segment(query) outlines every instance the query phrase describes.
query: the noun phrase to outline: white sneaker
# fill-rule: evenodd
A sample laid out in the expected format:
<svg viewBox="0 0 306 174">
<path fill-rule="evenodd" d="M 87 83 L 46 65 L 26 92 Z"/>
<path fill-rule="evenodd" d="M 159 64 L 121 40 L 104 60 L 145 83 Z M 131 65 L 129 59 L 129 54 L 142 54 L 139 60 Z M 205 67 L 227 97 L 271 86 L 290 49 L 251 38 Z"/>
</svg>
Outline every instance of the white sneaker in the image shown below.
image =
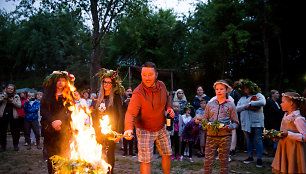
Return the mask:
<svg viewBox="0 0 306 174">
<path fill-rule="evenodd" d="M 228 162 L 231 162 L 232 161 L 229 155 L 228 160 Z"/>
<path fill-rule="evenodd" d="M 192 158 L 189 158 L 190 162 L 194 162 Z"/>
<path fill-rule="evenodd" d="M 180 156 L 180 161 L 183 161 L 183 156 L 184 155 Z"/>
</svg>

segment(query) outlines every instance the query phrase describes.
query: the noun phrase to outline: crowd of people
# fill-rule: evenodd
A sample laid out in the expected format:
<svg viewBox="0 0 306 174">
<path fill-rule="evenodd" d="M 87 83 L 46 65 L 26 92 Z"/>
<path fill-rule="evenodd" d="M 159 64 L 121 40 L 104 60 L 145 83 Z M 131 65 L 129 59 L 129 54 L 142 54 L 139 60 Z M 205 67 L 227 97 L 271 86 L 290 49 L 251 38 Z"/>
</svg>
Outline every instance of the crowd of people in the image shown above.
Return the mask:
<svg viewBox="0 0 306 174">
<path fill-rule="evenodd" d="M 283 91 L 282 96 L 278 90 L 272 89 L 269 96 L 264 96 L 257 84 L 247 79 L 241 79 L 235 83 L 228 79 L 216 81 L 212 86 L 216 95 L 210 97 L 205 94 L 202 86 L 197 87 L 196 94 L 192 100 L 188 101 L 183 89 L 177 89 L 171 97 L 165 85 L 162 81 L 157 80 L 158 74 L 155 64 L 147 61 L 142 67 L 141 73 L 142 81 L 134 90 L 130 87 L 124 89 L 118 72 L 102 68 L 99 73 L 101 84 L 98 92 L 91 92 L 90 90 L 76 91 L 70 95 L 67 83 L 75 81 L 64 71 L 60 71 L 50 74 L 44 82 L 45 91 L 36 93 L 23 91 L 19 94 L 16 93 L 16 87 L 12 84 L 7 85 L 0 97 L 0 152 L 6 151 L 8 124 L 13 138 L 14 151 L 19 151 L 20 132 L 24 133 L 24 144 L 29 151 L 34 144 L 38 150 L 43 147 L 43 154 L 48 165 L 48 173 L 53 173 L 50 157 L 54 155 L 67 156 L 67 149 L 69 149 L 69 137 L 71 136 L 69 102 L 64 102 L 69 100 L 73 103 L 92 111 L 92 119 L 98 142 L 107 144 L 107 162 L 113 167 L 109 170 L 112 174 L 115 163 L 115 152 L 116 142 L 104 139 L 99 130 L 99 123 L 100 115 L 106 114 L 110 115 L 110 121 L 113 130 L 124 135 L 122 142 L 123 157 L 130 155 L 138 158 L 141 173 L 150 173 L 155 150 L 156 147 L 162 159 L 161 164 L 164 173 L 170 173 L 172 159 L 182 161 L 187 159 L 193 163 L 193 154 L 204 160 L 204 173 L 211 173 L 214 160 L 219 159 L 220 173 L 229 173 L 228 165 L 232 156 L 239 152 L 247 152 L 248 157 L 242 163 L 251 164 L 256 156 L 256 167 L 263 167 L 262 156 L 266 155 L 275 156 L 272 164 L 273 172 L 292 173 L 306 173 L 306 123 L 305 119 L 306 111 L 306 89 L 301 97 L 296 91 Z M 278 138 L 270 139 L 264 139 L 262 135 L 264 128 L 268 130 L 280 130 L 284 132 Z M 207 128 L 200 123 L 205 121 L 210 123 L 218 122 L 224 125 L 216 130 Z M 165 128 L 165 117 L 168 113 L 172 117 L 173 127 L 170 131 Z M 40 139 L 43 135 L 43 146 Z"/>
</svg>

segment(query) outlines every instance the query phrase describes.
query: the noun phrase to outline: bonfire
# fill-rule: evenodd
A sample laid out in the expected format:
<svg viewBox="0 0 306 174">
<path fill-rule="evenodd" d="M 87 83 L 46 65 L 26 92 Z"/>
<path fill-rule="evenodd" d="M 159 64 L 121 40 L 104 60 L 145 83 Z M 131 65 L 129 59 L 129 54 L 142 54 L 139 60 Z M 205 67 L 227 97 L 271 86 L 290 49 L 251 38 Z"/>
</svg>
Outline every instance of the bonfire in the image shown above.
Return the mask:
<svg viewBox="0 0 306 174">
<path fill-rule="evenodd" d="M 78 174 L 85 173 L 93 173 L 102 174 L 110 172 L 111 166 L 104 160 L 103 151 L 103 146 L 96 141 L 96 136 L 95 131 L 93 127 L 91 114 L 90 110 L 86 110 L 83 106 L 78 106 L 71 102 L 70 105 L 72 105 L 68 108 L 71 112 L 71 121 L 70 125 L 73 133 L 72 138 L 70 142 L 70 156 L 68 159 L 56 155 L 50 158 L 52 161 L 52 165 L 57 174 L 74 173 Z M 112 140 L 119 139 L 124 136 L 111 130 L 111 124 L 110 126 L 108 115 L 103 115 L 100 120 L 101 126 L 101 131 L 107 139 Z M 72 84 L 68 84 L 72 93 L 76 90 Z"/>
</svg>

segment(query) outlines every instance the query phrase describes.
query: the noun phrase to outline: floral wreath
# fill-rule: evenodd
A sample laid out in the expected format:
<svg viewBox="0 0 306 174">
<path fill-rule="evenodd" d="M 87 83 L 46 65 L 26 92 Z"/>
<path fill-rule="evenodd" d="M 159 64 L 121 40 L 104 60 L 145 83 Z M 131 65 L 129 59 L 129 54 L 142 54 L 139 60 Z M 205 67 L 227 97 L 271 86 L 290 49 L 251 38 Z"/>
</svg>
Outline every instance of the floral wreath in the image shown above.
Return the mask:
<svg viewBox="0 0 306 174">
<path fill-rule="evenodd" d="M 246 95 L 243 90 L 243 87 L 246 86 L 250 89 L 250 93 L 253 95 L 257 94 L 257 93 L 261 92 L 261 90 L 256 83 L 253 82 L 247 79 L 240 79 L 240 80 L 235 82 L 234 85 L 234 89 L 237 89 L 238 92 L 243 95 Z"/>
<path fill-rule="evenodd" d="M 284 93 L 282 93 L 283 98 L 284 97 L 287 97 L 294 100 L 303 101 L 301 102 L 306 101 L 306 98 L 299 96 L 294 96 L 288 95 Z"/>
<path fill-rule="evenodd" d="M 114 93 L 116 94 L 123 95 L 125 91 L 123 86 L 121 85 L 122 81 L 121 80 L 121 76 L 119 74 L 119 67 L 116 71 L 108 69 L 102 68 L 100 68 L 99 72 L 95 75 L 99 75 L 100 79 L 100 80 L 102 83 L 105 78 L 110 78 L 112 80 L 112 84 L 114 87 Z"/>
<path fill-rule="evenodd" d="M 184 107 L 184 112 L 185 110 L 190 108 L 191 109 L 194 107 L 188 102 Z"/>
<path fill-rule="evenodd" d="M 213 86 L 214 90 L 217 84 L 222 84 L 226 86 L 228 89 L 229 87 L 230 92 L 231 91 L 233 90 L 231 86 L 224 80 L 219 80 L 215 82 Z"/>
<path fill-rule="evenodd" d="M 73 84 L 75 80 L 75 76 L 74 75 L 69 73 L 66 71 L 53 71 L 51 74 L 46 77 L 43 83 L 44 88 L 45 87 L 48 87 L 52 84 L 56 82 L 61 78 L 65 78 L 65 79 Z"/>
</svg>

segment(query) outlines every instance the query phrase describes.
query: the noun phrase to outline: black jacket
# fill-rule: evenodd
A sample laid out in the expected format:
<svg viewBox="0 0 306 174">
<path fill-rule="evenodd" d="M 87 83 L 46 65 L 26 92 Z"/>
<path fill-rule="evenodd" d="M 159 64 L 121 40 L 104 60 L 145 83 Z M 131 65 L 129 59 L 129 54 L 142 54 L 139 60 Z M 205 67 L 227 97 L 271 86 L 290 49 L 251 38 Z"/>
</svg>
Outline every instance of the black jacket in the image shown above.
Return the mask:
<svg viewBox="0 0 306 174">
<path fill-rule="evenodd" d="M 281 123 L 284 113 L 281 108 L 279 109 L 276 104 L 275 101 L 270 98 L 269 97 L 266 101 L 266 105 L 264 107 L 264 120 L 265 128 L 267 129 L 271 129 L 280 130 L 280 127 Z"/>
<path fill-rule="evenodd" d="M 123 133 L 124 127 L 124 113 L 122 100 L 120 96 L 121 95 L 115 95 L 114 98 L 113 104 L 112 106 L 108 106 L 108 97 L 106 97 L 104 98 L 106 106 L 106 108 L 105 112 L 102 112 L 98 110 L 99 105 L 94 104 L 94 110 L 92 115 L 93 125 L 94 128 L 97 136 L 98 142 L 101 142 L 102 134 L 101 135 L 100 121 L 99 121 L 102 117 L 104 115 L 108 115 L 110 120 L 110 124 L 113 131 L 115 131 L 119 133 Z"/>
<path fill-rule="evenodd" d="M 44 137 L 44 142 L 47 147 L 48 157 L 55 155 L 65 156 L 65 154 L 69 148 L 69 141 L 72 134 L 71 131 L 70 127 L 71 113 L 68 109 L 68 106 L 64 106 L 63 104 L 64 98 L 59 96 L 58 100 L 53 100 L 53 102 L 47 101 L 42 102 L 41 105 L 41 110 L 40 112 L 42 116 L 41 121 L 42 129 L 42 133 Z M 52 122 L 55 120 L 60 120 L 62 121 L 61 130 L 57 131 L 52 127 Z"/>
</svg>

